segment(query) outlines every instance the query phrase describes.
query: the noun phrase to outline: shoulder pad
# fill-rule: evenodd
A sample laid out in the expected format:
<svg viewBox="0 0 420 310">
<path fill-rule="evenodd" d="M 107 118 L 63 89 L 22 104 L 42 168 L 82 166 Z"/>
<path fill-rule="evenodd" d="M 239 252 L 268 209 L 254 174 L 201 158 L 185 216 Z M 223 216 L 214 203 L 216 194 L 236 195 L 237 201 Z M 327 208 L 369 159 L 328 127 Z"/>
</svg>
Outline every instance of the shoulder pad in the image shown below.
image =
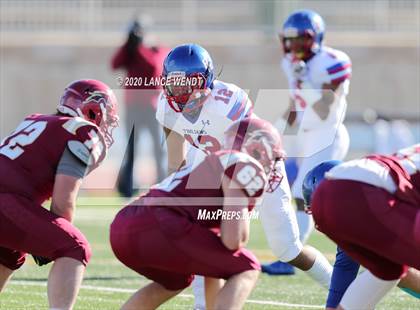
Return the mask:
<svg viewBox="0 0 420 310">
<path fill-rule="evenodd" d="M 80 131 L 78 132 L 75 140 L 68 140 L 68 148 L 75 156 L 88 165 L 98 165 L 105 158 L 107 150 L 103 137 L 96 126 L 94 127 L 86 127 L 87 130 Z"/>
<path fill-rule="evenodd" d="M 318 53 L 313 60 L 313 72 L 321 82 L 329 84 L 331 83 L 338 84 L 351 77 L 351 73 L 352 71 L 350 58 L 344 53 L 338 50 L 330 48 L 324 48 L 321 53 Z"/>
<path fill-rule="evenodd" d="M 92 126 L 97 127 L 96 124 L 86 120 L 86 119 L 79 117 L 70 117 L 62 126 L 62 127 L 72 134 L 75 135 L 79 128 L 86 126 Z"/>
<path fill-rule="evenodd" d="M 88 166 L 92 163 L 91 153 L 87 147 L 82 142 L 75 140 L 69 140 L 67 146 L 71 153 L 75 156 L 82 162 Z"/>
</svg>

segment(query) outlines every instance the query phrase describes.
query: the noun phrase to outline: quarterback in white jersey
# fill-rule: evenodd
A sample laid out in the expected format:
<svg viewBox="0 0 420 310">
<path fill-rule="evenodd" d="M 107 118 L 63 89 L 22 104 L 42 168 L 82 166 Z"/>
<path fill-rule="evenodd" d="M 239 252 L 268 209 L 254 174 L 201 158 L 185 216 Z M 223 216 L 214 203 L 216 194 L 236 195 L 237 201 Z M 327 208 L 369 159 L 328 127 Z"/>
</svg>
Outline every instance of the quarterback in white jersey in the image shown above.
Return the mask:
<svg viewBox="0 0 420 310">
<path fill-rule="evenodd" d="M 290 126 L 298 126 L 298 133 L 292 147 L 293 152 L 287 155 L 298 158 L 298 175 L 292 187 L 292 194 L 296 201 L 298 209 L 297 216 L 302 241 L 304 244 L 313 228 L 312 218 L 304 213 L 302 190 L 302 182 L 307 172 L 321 162 L 328 160 L 342 160 L 346 156 L 349 146 L 349 138 L 348 133 L 343 123 L 347 107 L 346 96 L 348 94 L 351 74 L 351 60 L 344 52 L 322 45 L 324 30 L 324 23 L 322 19 L 317 13 L 307 10 L 302 10 L 291 14 L 284 24 L 281 36 L 285 55 L 282 61 L 282 68 L 289 82 L 290 96 L 290 106 L 284 117 Z"/>
<path fill-rule="evenodd" d="M 169 172 L 173 172 L 186 162 L 193 165 L 199 164 L 205 156 L 220 149 L 226 129 L 237 120 L 249 117 L 255 117 L 252 112 L 252 104 L 245 91 L 234 85 L 214 79 L 212 61 L 207 51 L 196 44 L 186 44 L 174 48 L 168 55 L 164 63 L 163 76 L 172 81 L 178 78 L 181 82 L 184 77 L 197 77 L 204 82 L 198 88 L 178 86 L 171 84 L 165 85 L 163 93 L 158 103 L 156 118 L 164 128 L 168 150 L 168 162 Z M 259 213 L 266 235 L 269 244 L 275 255 L 284 261 L 290 262 L 307 273 L 324 286 L 328 287 L 332 268 L 320 252 L 311 247 L 303 247 L 299 239 L 299 233 L 295 215 L 291 203 L 290 189 L 285 175 L 284 162 L 278 160 L 274 174 L 270 177 L 269 184 L 279 183 L 274 192 L 265 192 L 263 202 L 259 209 Z M 188 154 L 183 151 L 187 144 Z"/>
<path fill-rule="evenodd" d="M 214 152 L 220 150 L 223 141 L 221 141 L 225 130 L 233 123 L 237 120 L 251 116 L 253 108 L 250 100 L 246 92 L 233 84 L 223 82 L 218 80 L 214 80 L 210 91 L 197 114 L 189 113 L 182 113 L 173 108 L 169 103 L 164 93 L 161 94 L 157 108 L 156 117 L 160 124 L 164 127 L 166 132 L 169 130 L 173 132 L 169 138 L 174 139 L 173 135 L 178 135 L 178 140 L 184 139 L 188 142 L 186 158 L 189 161 L 193 160 L 198 161 L 204 156 Z M 179 166 L 179 161 L 169 161 L 169 170 L 176 170 Z M 172 149 L 169 149 L 170 154 L 168 154 L 169 159 L 173 158 L 173 154 Z M 177 153 L 178 147 L 175 151 Z"/>
</svg>

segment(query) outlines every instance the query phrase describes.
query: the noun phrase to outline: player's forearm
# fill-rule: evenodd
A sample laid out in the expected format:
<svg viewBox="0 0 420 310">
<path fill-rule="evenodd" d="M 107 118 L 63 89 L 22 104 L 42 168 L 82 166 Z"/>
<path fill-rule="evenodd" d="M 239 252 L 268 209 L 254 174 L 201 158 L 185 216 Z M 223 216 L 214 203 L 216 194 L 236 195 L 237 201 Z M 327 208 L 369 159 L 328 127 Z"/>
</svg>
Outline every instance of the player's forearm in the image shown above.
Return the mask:
<svg viewBox="0 0 420 310">
<path fill-rule="evenodd" d="M 183 137 L 177 133 L 165 127 L 163 127 L 165 134 L 167 147 L 168 159 L 168 173 L 170 174 L 176 171 L 185 164 L 185 156 L 184 147 L 185 141 Z"/>
<path fill-rule="evenodd" d="M 70 222 L 74 221 L 73 220 L 74 210 L 75 208 L 73 204 L 71 203 L 70 203 L 59 205 L 58 204 L 53 202 L 51 205 L 50 211 L 59 216 L 64 218 Z"/>
<path fill-rule="evenodd" d="M 289 106 L 287 110 L 285 111 L 283 115 L 283 119 L 287 121 L 287 123 L 292 127 L 296 120 L 296 112 L 294 106 L 295 108 L 295 104 L 293 100 L 290 100 Z"/>
<path fill-rule="evenodd" d="M 248 206 L 248 199 L 244 198 L 243 202 L 238 201 L 236 206 L 225 205 L 223 209 L 227 218 L 222 218 L 221 227 L 221 238 L 223 243 L 228 249 L 232 250 L 236 250 L 246 245 L 249 239 L 249 220 L 247 216 L 248 211 L 246 207 L 238 207 L 240 206 Z"/>
<path fill-rule="evenodd" d="M 224 198 L 223 214 L 221 222 L 221 240 L 226 247 L 231 250 L 236 250 L 246 245 L 249 238 L 249 219 L 247 215 L 248 211 L 249 199 L 241 189 L 241 187 L 234 181 L 228 178 L 223 178 L 222 183 L 222 187 L 225 200 Z"/>
<path fill-rule="evenodd" d="M 51 206 L 51 212 L 66 219 L 72 223 L 74 210 L 75 208 L 77 195 L 82 182 L 81 178 L 76 177 L 63 174 L 57 174 L 55 180 Z"/>
<path fill-rule="evenodd" d="M 242 218 L 240 219 L 226 220 L 222 221 L 221 230 L 221 238 L 223 243 L 228 249 L 232 250 L 236 250 L 246 245 L 248 241 L 249 237 L 249 222 Z"/>
<path fill-rule="evenodd" d="M 323 120 L 327 119 L 328 116 L 330 112 L 331 106 L 335 100 L 336 96 L 335 92 L 338 86 L 336 85 L 324 84 L 323 86 L 321 99 L 314 103 L 312 107 L 319 117 Z"/>
<path fill-rule="evenodd" d="M 332 94 L 333 97 L 331 98 L 331 94 L 328 93 L 315 103 L 314 104 L 312 108 L 317 114 L 320 118 L 322 120 L 323 120 L 327 119 L 330 112 L 331 105 L 333 102 L 334 98 L 334 94 Z"/>
</svg>

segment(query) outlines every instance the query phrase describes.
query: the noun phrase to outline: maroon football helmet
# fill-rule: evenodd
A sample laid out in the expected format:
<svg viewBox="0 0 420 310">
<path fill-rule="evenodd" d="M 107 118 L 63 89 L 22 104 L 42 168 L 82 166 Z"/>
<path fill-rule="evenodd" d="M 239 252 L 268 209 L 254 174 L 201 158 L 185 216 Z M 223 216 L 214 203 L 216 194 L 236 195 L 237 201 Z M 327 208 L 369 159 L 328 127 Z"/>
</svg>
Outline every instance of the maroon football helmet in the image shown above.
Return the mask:
<svg viewBox="0 0 420 310">
<path fill-rule="evenodd" d="M 114 142 L 112 135 L 112 130 L 118 126 L 117 104 L 117 100 L 112 90 L 104 83 L 100 81 L 91 79 L 86 79 L 84 80 L 78 80 L 73 82 L 66 87 L 57 109 L 60 113 L 68 115 L 81 117 L 97 125 L 100 129 L 104 136 L 105 142 L 109 148 Z"/>
<path fill-rule="evenodd" d="M 284 158 L 284 153 L 280 136 L 277 130 L 267 121 L 253 117 L 237 121 L 228 128 L 225 133 L 226 141 L 233 141 L 231 148 L 234 150 L 245 152 L 260 162 L 269 178 L 267 191 L 270 192 L 274 191 L 279 185 L 283 177 L 275 168 L 276 162 Z"/>
</svg>

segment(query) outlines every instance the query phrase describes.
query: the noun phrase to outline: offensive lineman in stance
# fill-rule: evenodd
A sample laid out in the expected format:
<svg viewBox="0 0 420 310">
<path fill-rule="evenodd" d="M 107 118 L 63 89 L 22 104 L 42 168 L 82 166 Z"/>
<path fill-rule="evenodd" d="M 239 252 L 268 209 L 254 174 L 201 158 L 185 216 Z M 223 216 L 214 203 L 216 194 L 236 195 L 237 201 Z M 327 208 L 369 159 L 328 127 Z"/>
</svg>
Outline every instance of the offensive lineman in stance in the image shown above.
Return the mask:
<svg viewBox="0 0 420 310">
<path fill-rule="evenodd" d="M 85 268 L 91 256 L 90 247 L 85 237 L 72 223 L 76 198 L 84 175 L 97 167 L 105 159 L 107 149 L 113 142 L 112 131 L 118 124 L 118 118 L 116 114 L 116 99 L 111 89 L 102 82 L 95 80 L 80 80 L 72 83 L 66 88 L 57 109 L 58 113 L 51 115 L 34 114 L 27 117 L 0 145 L 0 175 L 4 176 L 0 181 L 0 291 L 4 288 L 13 271 L 24 265 L 26 253 L 32 253 L 37 264 L 41 265 L 54 261 L 48 279 L 48 297 L 50 309 L 72 309 L 76 299 Z M 43 203 L 52 196 L 50 211 L 42 207 Z"/>
<path fill-rule="evenodd" d="M 275 162 L 283 159 L 280 137 L 276 129 L 267 122 L 260 119 L 248 118 L 234 123 L 225 133 L 225 142 L 222 149 L 209 155 L 198 165 L 186 165 L 118 213 L 111 226 L 111 244 L 116 257 L 127 266 L 154 281 L 135 293 L 121 309 L 154 309 L 190 285 L 195 275 L 227 280 L 223 287 L 207 300 L 208 309 L 238 309 L 242 307 L 257 281 L 260 265 L 255 256 L 244 248 L 249 238 L 249 223 L 248 214 L 258 202 L 268 184 L 268 177 L 274 168 Z"/>
<path fill-rule="evenodd" d="M 372 155 L 365 158 L 342 163 L 335 161 L 327 161 L 317 166 L 308 173 L 304 180 L 303 189 L 305 200 L 313 214 L 317 229 L 329 236 L 339 246 L 327 306 L 330 310 L 340 304 L 339 309 L 372 309 L 397 284 L 408 293 L 419 298 L 420 294 L 420 225 L 420 144 L 401 150 L 392 156 Z M 356 277 L 359 267 L 359 263 L 368 269 Z"/>
</svg>

